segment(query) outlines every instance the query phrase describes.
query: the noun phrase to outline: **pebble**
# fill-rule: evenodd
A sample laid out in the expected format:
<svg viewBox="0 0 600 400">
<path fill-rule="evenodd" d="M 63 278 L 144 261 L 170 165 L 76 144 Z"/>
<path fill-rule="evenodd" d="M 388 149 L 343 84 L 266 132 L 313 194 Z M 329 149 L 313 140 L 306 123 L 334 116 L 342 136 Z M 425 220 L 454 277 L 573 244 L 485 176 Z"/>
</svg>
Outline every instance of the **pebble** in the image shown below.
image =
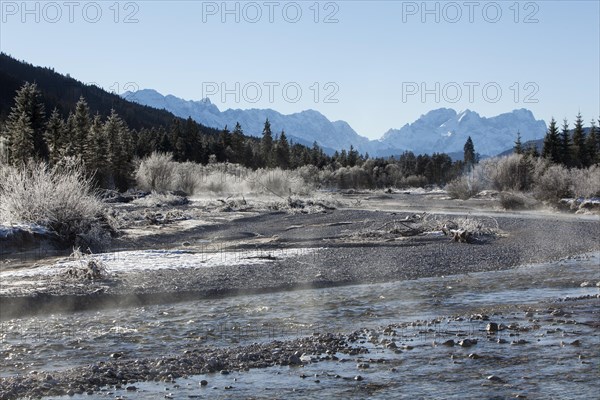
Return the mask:
<svg viewBox="0 0 600 400">
<path fill-rule="evenodd" d="M 486 331 L 489 333 L 494 333 L 498 332 L 498 324 L 493 322 L 489 322 L 486 327 Z"/>
<path fill-rule="evenodd" d="M 496 375 L 491 375 L 487 377 L 487 379 L 493 382 L 498 383 L 504 383 L 505 381 L 503 379 Z"/>
<path fill-rule="evenodd" d="M 208 381 L 206 380 L 201 380 L 200 382 L 200 386 L 206 386 L 208 385 Z"/>
</svg>

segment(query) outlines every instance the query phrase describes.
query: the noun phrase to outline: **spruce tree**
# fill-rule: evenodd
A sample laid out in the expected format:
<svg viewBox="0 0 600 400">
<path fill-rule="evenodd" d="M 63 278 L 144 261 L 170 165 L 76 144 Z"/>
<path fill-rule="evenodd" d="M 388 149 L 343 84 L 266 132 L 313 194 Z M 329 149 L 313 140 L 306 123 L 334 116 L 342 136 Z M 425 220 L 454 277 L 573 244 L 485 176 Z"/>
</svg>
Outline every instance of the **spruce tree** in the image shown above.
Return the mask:
<svg viewBox="0 0 600 400">
<path fill-rule="evenodd" d="M 588 158 L 590 166 L 597 163 L 600 163 L 600 148 L 599 144 L 600 136 L 594 120 L 592 119 L 589 132 L 586 139 L 586 147 L 588 154 Z"/>
<path fill-rule="evenodd" d="M 514 143 L 513 151 L 515 154 L 519 154 L 519 155 L 523 153 L 523 149 L 521 140 L 521 136 L 520 132 L 517 132 L 517 138 L 515 142 Z"/>
<path fill-rule="evenodd" d="M 75 111 L 73 115 L 73 130 L 71 140 L 73 141 L 72 146 L 75 154 L 84 157 L 87 151 L 86 147 L 87 147 L 88 138 L 91 122 L 89 107 L 82 95 L 76 104 Z"/>
<path fill-rule="evenodd" d="M 107 155 L 109 171 L 113 181 L 112 184 L 117 188 L 123 190 L 128 188 L 129 183 L 133 167 L 131 163 L 132 150 L 132 146 L 129 129 L 125 123 L 113 109 L 110 115 L 107 119 L 103 127 L 104 134 L 107 141 Z"/>
<path fill-rule="evenodd" d="M 463 160 L 465 164 L 466 167 L 470 169 L 476 162 L 476 158 L 474 146 L 473 142 L 470 136 L 469 136 L 464 146 L 464 153 Z"/>
<path fill-rule="evenodd" d="M 17 147 L 25 145 L 23 133 L 23 123 L 27 122 L 31 132 L 32 150 L 29 156 L 44 160 L 48 160 L 48 149 L 44 138 L 44 134 L 46 129 L 45 112 L 42 96 L 35 83 L 25 83 L 16 93 L 14 100 L 15 104 L 12 108 L 7 120 L 2 134 L 8 143 L 9 149 L 14 148 L 11 143 L 13 139 L 21 142 Z M 28 118 L 23 118 L 24 113 Z M 22 158 L 21 152 L 18 158 Z"/>
<path fill-rule="evenodd" d="M 25 163 L 34 156 L 34 144 L 33 139 L 34 131 L 30 119 L 26 112 L 23 112 L 17 120 L 11 123 L 11 134 L 10 151 L 12 163 L 15 165 L 20 165 Z"/>
<path fill-rule="evenodd" d="M 564 118 L 560 139 L 560 159 L 561 163 L 568 167 L 572 166 L 571 153 L 571 137 L 569 131 L 568 122 L 566 118 Z"/>
<path fill-rule="evenodd" d="M 261 145 L 261 153 L 264 166 L 268 167 L 272 167 L 272 159 L 273 139 L 271 129 L 271 125 L 267 117 L 265 122 L 262 134 Z"/>
<path fill-rule="evenodd" d="M 359 156 L 358 152 L 354 149 L 353 145 L 351 145 L 348 154 L 348 165 L 351 167 L 355 167 L 353 166 L 357 165 Z"/>
<path fill-rule="evenodd" d="M 560 151 L 559 144 L 560 139 L 556 122 L 554 118 L 552 118 L 544 140 L 542 156 L 556 163 L 560 163 Z"/>
<path fill-rule="evenodd" d="M 573 159 L 575 167 L 586 167 L 589 165 L 587 152 L 586 145 L 586 140 L 585 133 L 583 127 L 583 120 L 581 114 L 579 113 L 576 118 L 573 136 Z"/>
<path fill-rule="evenodd" d="M 288 169 L 290 165 L 290 151 L 288 142 L 284 131 L 282 131 L 276 146 L 276 150 L 277 166 L 283 169 Z"/>
<path fill-rule="evenodd" d="M 95 174 L 96 181 L 102 186 L 106 186 L 107 182 L 107 175 L 109 170 L 108 147 L 108 142 L 102 121 L 100 115 L 96 114 L 92 121 L 89 133 L 88 142 L 88 151 L 86 157 L 86 164 L 89 172 Z"/>
<path fill-rule="evenodd" d="M 58 164 L 61 158 L 63 144 L 66 139 L 65 137 L 66 133 L 65 123 L 56 108 L 55 108 L 50 116 L 49 120 L 48 120 L 44 137 L 48 147 L 49 153 L 49 161 L 52 166 Z"/>
</svg>

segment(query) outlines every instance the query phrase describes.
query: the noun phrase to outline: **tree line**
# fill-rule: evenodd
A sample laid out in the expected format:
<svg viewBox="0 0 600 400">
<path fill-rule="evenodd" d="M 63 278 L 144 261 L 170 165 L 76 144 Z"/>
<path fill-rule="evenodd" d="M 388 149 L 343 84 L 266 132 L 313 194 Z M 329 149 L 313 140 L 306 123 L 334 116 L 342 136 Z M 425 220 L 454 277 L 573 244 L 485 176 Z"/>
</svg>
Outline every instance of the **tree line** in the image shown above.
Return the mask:
<svg viewBox="0 0 600 400">
<path fill-rule="evenodd" d="M 525 148 L 518 133 L 514 148 L 514 152 L 518 154 L 525 154 L 537 157 L 541 156 L 556 164 L 563 165 L 568 168 L 585 168 L 600 163 L 600 134 L 599 129 L 596 125 L 596 120 L 591 121 L 589 128 L 584 127 L 583 119 L 580 113 L 578 113 L 575 120 L 574 128 L 571 131 L 567 118 L 564 119 L 560 131 L 555 119 L 552 118 L 544 138 L 541 155 L 535 146 Z M 597 123 L 600 125 L 600 118 Z"/>
</svg>

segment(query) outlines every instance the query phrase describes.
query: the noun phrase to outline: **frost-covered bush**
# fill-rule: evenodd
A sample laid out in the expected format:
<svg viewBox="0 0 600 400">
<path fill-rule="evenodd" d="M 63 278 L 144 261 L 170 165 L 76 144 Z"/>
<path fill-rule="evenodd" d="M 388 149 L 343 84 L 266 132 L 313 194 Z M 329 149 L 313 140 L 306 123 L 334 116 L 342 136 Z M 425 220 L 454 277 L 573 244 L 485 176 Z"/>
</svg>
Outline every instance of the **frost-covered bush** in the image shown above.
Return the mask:
<svg viewBox="0 0 600 400">
<path fill-rule="evenodd" d="M 578 169 L 572 170 L 572 192 L 575 197 L 582 197 L 587 198 L 596 197 L 600 197 L 600 165 L 596 164 L 586 169 Z"/>
<path fill-rule="evenodd" d="M 172 161 L 172 155 L 169 153 L 163 153 L 155 152 L 141 161 L 135 175 L 137 184 L 141 189 L 148 190 L 166 191 L 172 189 L 174 178 L 174 174 L 177 163 Z"/>
<path fill-rule="evenodd" d="M 569 197 L 571 193 L 570 189 L 571 185 L 571 173 L 568 169 L 561 165 L 552 165 L 536 177 L 533 193 L 537 200 L 555 202 L 562 198 Z"/>
<path fill-rule="evenodd" d="M 0 222 L 11 224 L 23 223 L 40 225 L 48 228 L 58 234 L 61 239 L 74 243 L 79 235 L 89 232 L 97 218 L 101 214 L 103 205 L 93 189 L 92 178 L 86 175 L 83 167 L 79 164 L 73 164 L 50 168 L 46 163 L 32 162 L 19 167 L 3 166 L 0 173 Z"/>
<path fill-rule="evenodd" d="M 491 189 L 503 191 L 528 190 L 533 180 L 533 166 L 528 158 L 518 154 L 509 155 L 509 156 L 489 158 L 483 161 L 475 167 L 479 171 L 478 175 L 482 177 L 483 185 L 487 189 Z"/>
<path fill-rule="evenodd" d="M 460 199 L 466 200 L 480 192 L 483 188 L 479 179 L 474 178 L 472 174 L 468 174 L 455 179 L 447 184 L 445 188 L 448 194 L 451 198 Z"/>
</svg>

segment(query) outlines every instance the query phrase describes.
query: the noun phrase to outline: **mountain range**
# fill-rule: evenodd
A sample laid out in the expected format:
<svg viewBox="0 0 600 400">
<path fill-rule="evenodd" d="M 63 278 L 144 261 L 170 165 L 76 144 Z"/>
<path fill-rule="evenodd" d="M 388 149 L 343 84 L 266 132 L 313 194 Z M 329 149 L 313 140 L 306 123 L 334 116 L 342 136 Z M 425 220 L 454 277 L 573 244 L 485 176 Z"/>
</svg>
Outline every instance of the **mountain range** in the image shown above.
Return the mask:
<svg viewBox="0 0 600 400">
<path fill-rule="evenodd" d="M 324 150 L 330 153 L 336 150 L 349 149 L 352 144 L 359 152 L 377 156 L 387 156 L 409 151 L 419 154 L 439 152 L 462 154 L 464 144 L 470 135 L 474 143 L 476 151 L 482 156 L 492 156 L 503 152 L 512 147 L 519 131 L 523 142 L 542 138 L 546 131 L 546 123 L 542 120 L 536 120 L 532 112 L 526 109 L 519 109 L 488 118 L 480 116 L 477 112 L 467 110 L 460 112 L 447 108 L 436 109 L 428 112 L 412 123 L 406 124 L 399 129 L 390 129 L 377 140 L 371 140 L 359 134 L 345 121 L 331 121 L 316 110 L 307 110 L 297 113 L 285 115 L 271 109 L 229 109 L 222 111 L 207 98 L 198 101 L 186 100 L 170 95 L 165 96 L 152 89 L 146 89 L 133 92 L 126 92 L 121 95 L 124 99 L 143 105 L 166 110 L 181 118 L 191 118 L 206 126 L 219 129 L 229 126 L 230 131 L 238 121 L 247 135 L 261 136 L 265 119 L 270 120 L 273 133 L 277 134 L 283 130 L 290 139 L 297 143 L 309 145 L 316 141 Z"/>
</svg>

